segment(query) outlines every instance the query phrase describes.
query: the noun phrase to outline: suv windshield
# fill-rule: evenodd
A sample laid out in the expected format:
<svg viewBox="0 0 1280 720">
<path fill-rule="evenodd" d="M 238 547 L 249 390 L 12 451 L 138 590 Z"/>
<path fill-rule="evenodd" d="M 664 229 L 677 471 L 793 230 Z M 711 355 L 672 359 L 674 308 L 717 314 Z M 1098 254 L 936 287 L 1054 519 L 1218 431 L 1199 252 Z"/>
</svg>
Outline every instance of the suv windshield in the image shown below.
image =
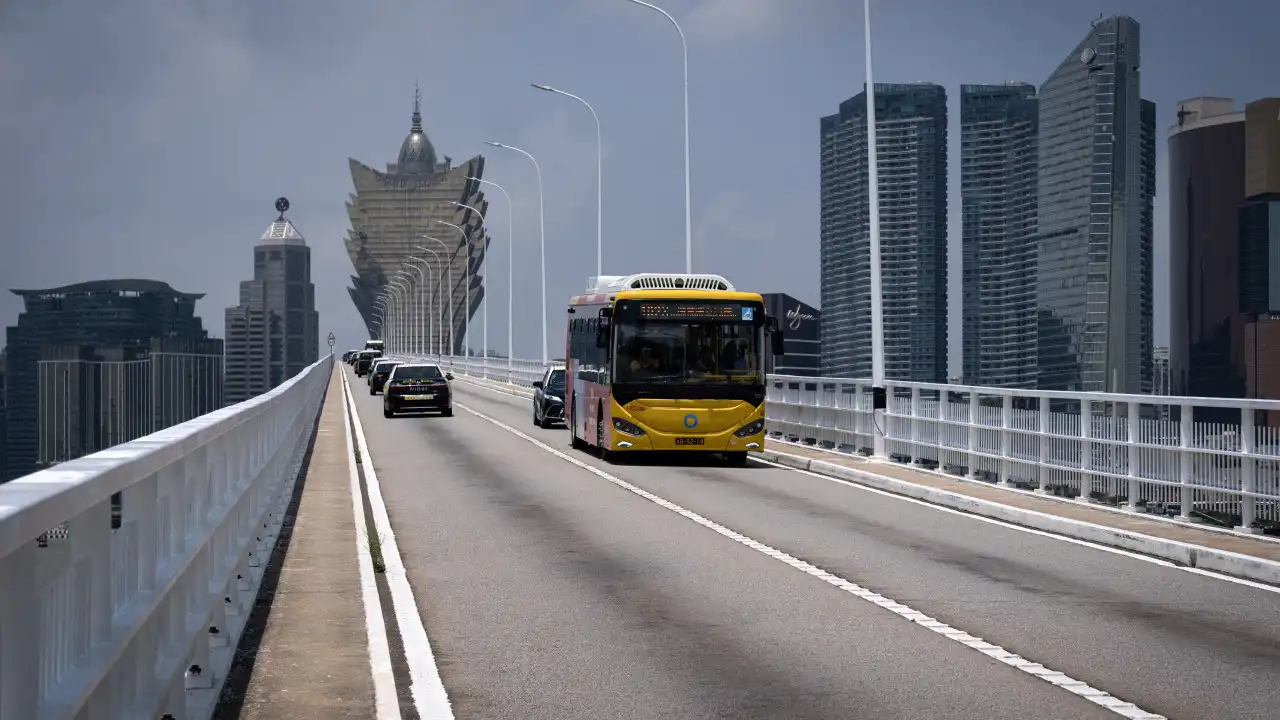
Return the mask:
<svg viewBox="0 0 1280 720">
<path fill-rule="evenodd" d="M 374 372 L 381 373 L 389 372 L 399 364 L 397 361 L 379 361 L 374 364 Z"/>
<path fill-rule="evenodd" d="M 395 367 L 392 379 L 397 380 L 440 380 L 444 377 L 440 370 L 437 366 L 402 366 Z"/>
<path fill-rule="evenodd" d="M 562 369 L 556 369 L 551 371 L 550 375 L 546 382 L 546 390 L 563 392 L 565 385 L 565 371 Z"/>
<path fill-rule="evenodd" d="M 752 320 L 663 318 L 643 319 L 627 308 L 614 315 L 615 343 L 614 382 L 625 383 L 667 382 L 693 383 L 720 382 L 762 382 L 761 355 L 762 327 Z M 744 307 L 742 317 L 752 318 Z"/>
</svg>

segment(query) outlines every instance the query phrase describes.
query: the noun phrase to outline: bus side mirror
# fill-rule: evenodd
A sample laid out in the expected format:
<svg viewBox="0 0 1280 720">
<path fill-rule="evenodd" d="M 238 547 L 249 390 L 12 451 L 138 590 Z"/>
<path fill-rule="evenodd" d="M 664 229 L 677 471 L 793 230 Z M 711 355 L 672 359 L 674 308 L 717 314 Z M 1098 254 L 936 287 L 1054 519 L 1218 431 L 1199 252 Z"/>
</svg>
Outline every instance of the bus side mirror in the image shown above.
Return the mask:
<svg viewBox="0 0 1280 720">
<path fill-rule="evenodd" d="M 770 334 L 771 350 L 772 354 L 776 356 L 780 356 L 785 354 L 784 334 L 782 330 L 775 327 Z"/>
<path fill-rule="evenodd" d="M 596 334 L 596 348 L 608 348 L 609 342 L 611 324 L 607 319 L 601 318 L 598 322 Z"/>
</svg>

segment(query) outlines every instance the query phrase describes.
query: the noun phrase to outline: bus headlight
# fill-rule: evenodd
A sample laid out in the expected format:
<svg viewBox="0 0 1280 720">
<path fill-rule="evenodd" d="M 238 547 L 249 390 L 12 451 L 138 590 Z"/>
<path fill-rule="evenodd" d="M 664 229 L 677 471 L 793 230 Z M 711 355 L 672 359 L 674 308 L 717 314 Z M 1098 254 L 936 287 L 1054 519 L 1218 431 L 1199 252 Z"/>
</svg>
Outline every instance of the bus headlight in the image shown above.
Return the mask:
<svg viewBox="0 0 1280 720">
<path fill-rule="evenodd" d="M 613 421 L 613 428 L 619 432 L 632 436 L 639 437 L 645 434 L 643 430 L 634 424 L 616 417 Z"/>
<path fill-rule="evenodd" d="M 765 423 L 765 419 L 759 419 L 748 424 L 737 430 L 734 435 L 739 438 L 743 438 L 758 434 L 763 431 Z"/>
</svg>

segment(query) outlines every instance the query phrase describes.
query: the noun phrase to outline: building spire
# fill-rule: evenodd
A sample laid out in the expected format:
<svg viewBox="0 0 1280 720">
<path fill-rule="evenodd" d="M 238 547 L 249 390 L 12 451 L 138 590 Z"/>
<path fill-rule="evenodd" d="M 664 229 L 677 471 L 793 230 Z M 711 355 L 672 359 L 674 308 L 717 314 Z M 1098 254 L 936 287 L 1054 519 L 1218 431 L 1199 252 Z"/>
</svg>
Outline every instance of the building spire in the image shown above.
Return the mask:
<svg viewBox="0 0 1280 720">
<path fill-rule="evenodd" d="M 420 135 L 423 131 L 421 114 L 420 109 L 421 96 L 418 83 L 415 80 L 415 90 L 413 111 L 412 118 L 411 133 Z"/>
</svg>

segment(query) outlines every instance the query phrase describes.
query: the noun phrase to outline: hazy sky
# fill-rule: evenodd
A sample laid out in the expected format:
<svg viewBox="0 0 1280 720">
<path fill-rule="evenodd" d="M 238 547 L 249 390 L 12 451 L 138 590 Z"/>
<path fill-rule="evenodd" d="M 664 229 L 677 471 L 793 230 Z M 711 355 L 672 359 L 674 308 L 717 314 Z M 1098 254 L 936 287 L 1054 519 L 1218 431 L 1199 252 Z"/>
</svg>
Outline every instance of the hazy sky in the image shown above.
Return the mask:
<svg viewBox="0 0 1280 720">
<path fill-rule="evenodd" d="M 423 87 L 426 130 L 442 156 L 488 155 L 486 178 L 504 184 L 514 197 L 516 355 L 539 354 L 537 193 L 532 165 L 523 157 L 482 144 L 492 139 L 526 148 L 543 163 L 552 354 L 561 346 L 564 300 L 580 291 L 595 268 L 595 136 L 590 114 L 574 101 L 533 90 L 530 82 L 554 85 L 592 101 L 604 127 L 604 272 L 683 270 L 684 247 L 680 44 L 673 28 L 660 15 L 622 0 L 278 0 L 272 3 L 163 0 L 0 0 L 0 214 L 7 222 L 0 248 L 0 288 L 51 286 L 106 277 L 152 277 L 207 296 L 198 306 L 208 328 L 222 337 L 224 307 L 237 301 L 237 282 L 252 275 L 251 249 L 274 216 L 274 198 L 288 196 L 293 220 L 311 245 L 322 336 L 335 331 L 342 349 L 363 339 L 363 329 L 344 289 L 352 267 L 343 247 L 349 156 L 379 168 L 393 159 L 407 131 L 415 79 Z M 861 89 L 864 74 L 861 3 L 856 0 L 659 0 L 682 23 L 689 41 L 695 271 L 722 273 L 743 289 L 785 292 L 818 303 L 818 118 Z M 929 80 L 946 86 L 951 105 L 951 358 L 954 375 L 959 353 L 958 94 L 960 84 L 1022 80 L 1039 85 L 1101 14 L 1131 14 L 1142 24 L 1143 96 L 1158 103 L 1161 157 L 1156 232 L 1157 344 L 1167 339 L 1165 139 L 1179 99 L 1210 94 L 1245 100 L 1280 93 L 1280 4 L 1270 0 L 880 0 L 873 5 L 876 78 L 884 82 Z M 508 267 L 506 208 L 500 194 L 491 193 L 490 346 L 505 350 Z M 0 322 L 13 324 L 21 303 L 6 291 L 0 298 Z M 478 313 L 473 345 L 481 345 Z"/>
</svg>

